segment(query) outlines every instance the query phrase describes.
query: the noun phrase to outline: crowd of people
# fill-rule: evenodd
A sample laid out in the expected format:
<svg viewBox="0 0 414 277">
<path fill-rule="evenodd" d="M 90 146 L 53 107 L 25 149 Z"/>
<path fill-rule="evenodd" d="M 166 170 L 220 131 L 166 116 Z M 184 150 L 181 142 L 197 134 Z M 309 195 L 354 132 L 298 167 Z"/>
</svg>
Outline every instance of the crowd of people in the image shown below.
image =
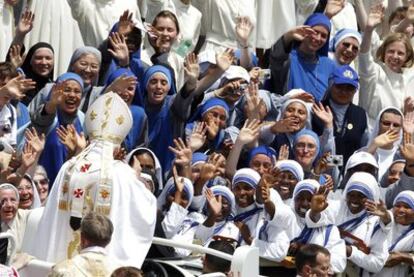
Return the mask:
<svg viewBox="0 0 414 277">
<path fill-rule="evenodd" d="M 241 245 L 258 247 L 260 258 L 277 263 L 260 269 L 261 274 L 271 276 L 407 276 L 414 270 L 414 0 L 131 0 L 0 0 L 0 212 L 1 231 L 10 233 L 15 237 L 17 254 L 13 256 L 6 240 L 0 240 L 0 262 L 16 266 L 0 268 L 13 277 L 29 257 L 56 263 L 51 276 L 139 276 L 146 259 L 160 257 L 188 257 L 191 250 L 150 244 L 154 236 L 180 242 L 201 244 L 231 254 Z M 216 272 L 229 273 L 229 263 L 208 254 L 204 259 L 204 273 Z M 38 225 L 29 224 L 31 217 L 41 218 Z M 89 268 L 74 274 L 73 267 Z"/>
</svg>

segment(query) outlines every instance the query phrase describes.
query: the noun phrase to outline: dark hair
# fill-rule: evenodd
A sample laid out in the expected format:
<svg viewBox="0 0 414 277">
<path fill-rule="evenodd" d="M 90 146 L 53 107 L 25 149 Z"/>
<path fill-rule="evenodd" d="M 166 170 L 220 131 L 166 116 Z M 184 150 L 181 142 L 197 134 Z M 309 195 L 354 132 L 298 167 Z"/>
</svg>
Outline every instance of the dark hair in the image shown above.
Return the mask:
<svg viewBox="0 0 414 277">
<path fill-rule="evenodd" d="M 112 273 L 110 277 L 140 277 L 142 276 L 141 272 L 138 268 L 129 266 L 124 266 L 126 267 L 121 267 L 117 269 Z"/>
<path fill-rule="evenodd" d="M 405 19 L 408 8 L 409 7 L 398 7 L 393 11 L 389 17 L 388 24 L 392 24 L 390 23 L 396 18 L 400 19 L 401 20 Z"/>
<path fill-rule="evenodd" d="M 4 79 L 9 78 L 11 79 L 17 77 L 18 75 L 17 71 L 15 67 L 12 63 L 8 62 L 1 62 L 0 65 L 0 80 L 6 80 Z"/>
<path fill-rule="evenodd" d="M 139 149 L 134 152 L 131 157 L 129 161 L 128 160 L 128 164 L 131 166 L 133 165 L 133 161 L 134 161 L 133 157 L 136 157 L 146 154 L 150 156 L 154 163 L 154 166 L 156 162 L 155 161 L 153 156 L 151 152 L 147 149 L 141 148 L 143 149 Z"/>
<path fill-rule="evenodd" d="M 109 244 L 113 231 L 113 224 L 106 216 L 102 215 L 92 212 L 90 212 L 82 219 L 81 224 L 81 235 L 90 242 L 91 246 L 99 246 L 104 247 Z"/>
<path fill-rule="evenodd" d="M 206 253 L 205 257 L 205 261 L 207 265 L 210 272 L 220 272 L 225 273 L 229 272 L 231 263 L 230 261 L 223 259 Z M 208 247 L 228 254 L 233 255 L 233 254 L 235 250 L 232 244 L 226 241 L 220 240 L 215 240 L 210 243 Z"/>
<path fill-rule="evenodd" d="M 385 110 L 384 110 L 382 114 L 381 113 L 381 118 L 379 119 L 383 119 L 382 118 L 385 113 L 389 113 L 397 115 L 401 117 L 402 117 L 402 112 L 401 114 L 397 108 L 389 108 Z"/>
<path fill-rule="evenodd" d="M 166 10 L 159 12 L 154 19 L 152 23 L 152 26 L 156 27 L 159 18 L 163 17 L 164 18 L 170 18 L 175 24 L 177 30 L 177 34 L 181 33 L 180 32 L 180 28 L 178 20 L 175 14 L 170 11 Z"/>
<path fill-rule="evenodd" d="M 325 248 L 321 246 L 314 244 L 307 244 L 302 247 L 301 247 L 297 253 L 295 258 L 295 262 L 297 273 L 300 273 L 303 269 L 303 267 L 307 264 L 313 267 L 317 265 L 317 255 L 321 253 L 327 256 L 331 256 L 330 255 L 329 251 Z"/>
</svg>

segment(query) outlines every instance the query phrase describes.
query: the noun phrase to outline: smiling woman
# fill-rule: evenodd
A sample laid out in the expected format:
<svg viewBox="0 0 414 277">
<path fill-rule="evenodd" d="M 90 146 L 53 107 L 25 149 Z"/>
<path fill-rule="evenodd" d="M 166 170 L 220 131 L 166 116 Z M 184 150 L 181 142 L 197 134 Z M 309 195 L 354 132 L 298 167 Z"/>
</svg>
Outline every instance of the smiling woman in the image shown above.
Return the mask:
<svg viewBox="0 0 414 277">
<path fill-rule="evenodd" d="M 84 116 L 79 109 L 81 98 L 83 92 L 84 84 L 82 78 L 77 74 L 69 72 L 59 76 L 49 95 L 45 105 L 40 105 L 39 110 L 33 114 L 30 124 L 35 127 L 38 133 L 42 133 L 46 135 L 46 139 L 45 150 L 42 154 L 39 160 L 39 164 L 45 168 L 51 184 L 53 184 L 55 178 L 60 168 L 66 160 L 68 154 L 64 146 L 60 141 L 56 131 L 61 125 L 65 126 L 73 124 L 78 134 L 83 131 L 82 127 Z"/>
<path fill-rule="evenodd" d="M 54 63 L 54 51 L 51 45 L 43 42 L 39 42 L 31 47 L 28 52 L 23 64 L 21 68 L 24 72 L 27 78 L 33 79 L 36 83 L 36 88 L 30 91 L 26 92 L 25 97 L 21 101 L 23 104 L 28 105 L 34 97 L 47 83 L 52 81 L 53 77 Z"/>
</svg>

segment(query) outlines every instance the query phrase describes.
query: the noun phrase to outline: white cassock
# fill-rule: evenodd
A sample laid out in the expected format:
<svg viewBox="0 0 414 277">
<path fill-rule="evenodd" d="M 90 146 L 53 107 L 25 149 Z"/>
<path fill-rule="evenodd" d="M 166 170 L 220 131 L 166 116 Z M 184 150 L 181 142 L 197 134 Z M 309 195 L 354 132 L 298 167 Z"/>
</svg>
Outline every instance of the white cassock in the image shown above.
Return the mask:
<svg viewBox="0 0 414 277">
<path fill-rule="evenodd" d="M 100 177 L 100 163 L 101 149 L 96 146 L 83 160 L 79 161 L 71 177 L 71 181 L 80 182 L 85 179 L 84 175 L 86 175 L 87 184 L 83 191 L 85 195 L 84 209 L 88 211 L 93 209 L 95 204 L 93 200 L 97 194 L 104 200 L 112 195 L 109 217 L 114 225 L 114 231 L 111 242 L 106 248 L 109 255 L 116 259 L 120 264 L 133 265 L 139 268 L 144 260 L 152 240 L 155 224 L 156 202 L 154 197 L 137 178 L 131 167 L 120 161 L 112 161 L 113 175 L 112 191 L 103 189 L 97 192 L 96 180 Z M 78 234 L 73 231 L 69 224 L 71 213 L 60 200 L 63 194 L 71 193 L 73 198 L 82 193 L 82 188 L 74 188 L 70 186 L 65 186 L 64 176 L 70 162 L 66 162 L 62 167 L 53 186 L 39 226 L 37 238 L 39 238 L 32 254 L 39 259 L 54 262 L 69 258 L 78 253 L 77 248 L 79 241 Z M 88 167 L 87 171 L 83 172 Z"/>
<path fill-rule="evenodd" d="M 391 230 L 391 238 L 389 241 L 389 249 L 392 248 L 389 252 L 394 252 L 413 253 L 414 249 L 414 226 L 413 224 L 406 226 L 397 223 L 393 220 L 393 226 Z M 387 277 L 385 276 L 401 277 L 408 276 L 409 269 L 409 265 L 404 264 L 400 264 L 393 267 L 385 267 L 375 276 Z M 394 215 L 390 212 L 391 218 Z"/>
<path fill-rule="evenodd" d="M 346 250 L 345 243 L 343 239 L 341 239 L 340 234 L 338 229 L 334 224 L 329 226 L 324 226 L 316 228 L 310 228 L 309 236 L 301 243 L 310 243 L 319 245 L 325 247 L 330 252 L 331 256 L 331 264 L 332 270 L 336 273 L 340 273 L 344 271 L 346 267 L 347 263 Z M 295 212 L 297 219 L 297 223 L 303 231 L 305 227 L 305 218 L 300 218 Z"/>
<path fill-rule="evenodd" d="M 345 7 L 337 14 L 331 19 L 332 28 L 331 29 L 330 38 L 332 38 L 335 36 L 336 32 L 343 28 L 345 28 L 352 29 L 358 31 L 358 28 L 356 14 L 355 10 L 352 4 L 348 2 L 349 3 L 345 3 Z"/>
<path fill-rule="evenodd" d="M 145 18 L 146 22 L 151 23 L 158 13 L 164 10 L 172 11 L 177 17 L 179 24 L 180 28 L 180 32 L 179 37 L 181 42 L 187 41 L 191 42 L 191 46 L 188 48 L 187 53 L 193 51 L 197 43 L 200 34 L 201 22 L 202 15 L 200 11 L 191 4 L 188 5 L 181 2 L 181 0 L 147 0 L 147 12 Z"/>
<path fill-rule="evenodd" d="M 13 7 L 6 3 L 5 2 L 4 0 L 0 0 L 0 61 L 5 61 L 8 50 L 13 38 L 14 26 L 14 22 Z"/>
<path fill-rule="evenodd" d="M 238 46 L 235 29 L 238 17 L 247 16 L 254 25 L 256 25 L 256 0 L 206 0 L 204 5 L 203 16 L 205 19 L 203 28 L 206 35 L 206 40 L 202 50 L 207 50 L 212 49 L 218 52 L 222 52 L 227 48 L 231 48 L 236 49 Z M 254 28 L 249 40 L 249 45 L 255 48 L 255 30 Z"/>
<path fill-rule="evenodd" d="M 133 13 L 133 21 L 139 29 L 143 29 L 142 27 L 141 14 L 136 0 L 67 0 L 72 12 L 72 16 L 78 23 L 85 45 L 97 47 L 107 38 L 113 26 L 118 22 L 120 17 L 126 9 Z"/>
<path fill-rule="evenodd" d="M 302 25 L 307 16 L 311 15 L 319 2 L 316 0 L 307 1 L 301 0 L 261 0 L 257 2 L 257 15 L 256 38 L 256 47 L 266 49 L 270 48 L 284 33 L 298 25 Z"/>
<path fill-rule="evenodd" d="M 25 39 L 25 45 L 27 49 L 39 42 L 47 42 L 53 46 L 55 58 L 55 71 L 54 69 L 55 78 L 67 71 L 70 59 L 74 51 L 79 47 L 84 46 L 84 43 L 77 22 L 72 18 L 70 8 L 66 0 L 25 0 L 23 7 L 28 6 L 28 9 L 35 13 L 35 18 L 32 31 L 28 33 Z"/>
<path fill-rule="evenodd" d="M 65 163 L 60 170 L 52 188 L 37 231 L 37 242 L 30 253 L 39 259 L 51 262 L 56 262 L 72 257 L 78 253 L 80 240 L 80 230 L 74 231 L 69 222 L 75 220 L 79 222 L 84 215 L 91 211 L 108 216 L 114 226 L 114 230 L 111 241 L 106 248 L 109 257 L 113 258 L 118 264 L 128 266 L 141 267 L 152 242 L 156 220 L 156 199 L 143 183 L 137 179 L 136 172 L 127 164 L 120 161 L 113 160 L 113 147 L 120 144 L 128 133 L 132 125 L 132 116 L 126 103 L 116 94 L 110 92 L 99 97 L 89 108 L 85 116 L 85 126 L 86 134 L 91 139 L 91 144 L 78 155 Z"/>
</svg>

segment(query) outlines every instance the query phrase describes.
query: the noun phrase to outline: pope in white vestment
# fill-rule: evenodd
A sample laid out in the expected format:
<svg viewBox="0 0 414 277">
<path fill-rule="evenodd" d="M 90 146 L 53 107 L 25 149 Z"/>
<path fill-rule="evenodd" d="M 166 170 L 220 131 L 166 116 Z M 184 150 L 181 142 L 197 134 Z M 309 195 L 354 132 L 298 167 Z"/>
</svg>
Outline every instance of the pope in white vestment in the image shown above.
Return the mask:
<svg viewBox="0 0 414 277">
<path fill-rule="evenodd" d="M 36 236 L 38 240 L 31 253 L 39 259 L 51 262 L 56 262 L 73 257 L 79 252 L 80 235 L 78 227 L 82 216 L 91 211 L 106 215 L 110 218 L 114 226 L 114 230 L 110 244 L 106 248 L 109 256 L 121 265 L 141 267 L 152 241 L 156 219 L 156 199 L 142 182 L 138 180 L 135 171 L 125 163 L 113 160 L 113 148 L 122 142 L 132 126 L 132 118 L 128 106 L 117 94 L 107 93 L 96 100 L 89 108 L 85 118 L 85 128 L 91 144 L 77 156 L 66 162 L 62 167 L 51 190 Z"/>
</svg>

